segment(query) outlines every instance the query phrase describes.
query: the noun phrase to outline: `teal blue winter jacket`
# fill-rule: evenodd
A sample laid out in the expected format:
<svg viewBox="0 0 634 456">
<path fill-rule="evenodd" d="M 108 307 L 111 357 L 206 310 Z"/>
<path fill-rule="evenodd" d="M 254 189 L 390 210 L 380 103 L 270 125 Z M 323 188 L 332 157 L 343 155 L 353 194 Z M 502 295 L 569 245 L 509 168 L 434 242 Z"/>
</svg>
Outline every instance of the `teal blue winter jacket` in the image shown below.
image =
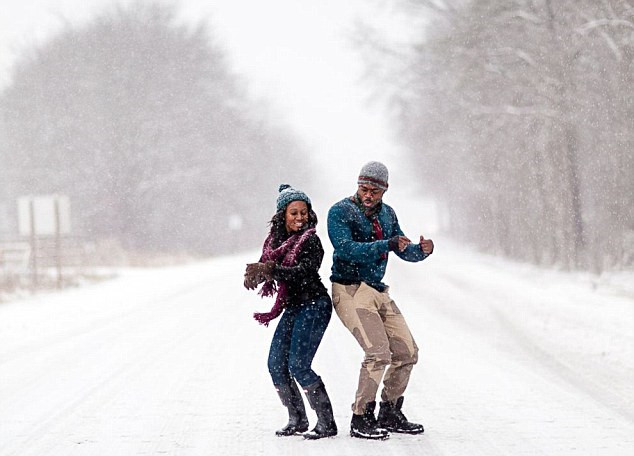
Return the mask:
<svg viewBox="0 0 634 456">
<path fill-rule="evenodd" d="M 327 224 L 329 237 L 334 248 L 331 281 L 344 284 L 350 284 L 364 282 L 380 291 L 384 291 L 387 286 L 381 282 L 385 274 L 389 249 L 387 240 L 396 235 L 404 235 L 400 227 L 394 210 L 384 202 L 377 216 L 383 232 L 384 240 L 374 240 L 373 235 L 372 223 L 349 197 L 333 205 L 329 210 Z M 423 252 L 417 242 L 413 242 L 402 252 L 394 252 L 405 261 L 416 262 L 424 260 L 428 255 Z"/>
</svg>

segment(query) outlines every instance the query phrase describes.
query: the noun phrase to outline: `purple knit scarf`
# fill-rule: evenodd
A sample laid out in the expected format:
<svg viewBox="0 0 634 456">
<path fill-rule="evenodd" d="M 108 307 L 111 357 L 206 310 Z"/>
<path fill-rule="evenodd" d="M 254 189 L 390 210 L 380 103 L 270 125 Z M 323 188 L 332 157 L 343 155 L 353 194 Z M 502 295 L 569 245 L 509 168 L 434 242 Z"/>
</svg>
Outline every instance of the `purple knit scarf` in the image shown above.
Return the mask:
<svg viewBox="0 0 634 456">
<path fill-rule="evenodd" d="M 316 228 L 311 228 L 300 234 L 295 234 L 291 236 L 276 249 L 272 249 L 273 237 L 271 232 L 265 241 L 260 262 L 274 261 L 277 263 L 281 262 L 281 266 L 293 266 L 296 264 L 298 255 L 307 239 L 316 232 Z M 265 282 L 259 292 L 262 297 L 277 295 L 274 305 L 268 313 L 254 313 L 254 319 L 260 323 L 266 326 L 281 314 L 286 304 L 287 294 L 287 288 L 285 283 L 281 280 L 276 287 L 275 281 L 271 280 Z"/>
</svg>

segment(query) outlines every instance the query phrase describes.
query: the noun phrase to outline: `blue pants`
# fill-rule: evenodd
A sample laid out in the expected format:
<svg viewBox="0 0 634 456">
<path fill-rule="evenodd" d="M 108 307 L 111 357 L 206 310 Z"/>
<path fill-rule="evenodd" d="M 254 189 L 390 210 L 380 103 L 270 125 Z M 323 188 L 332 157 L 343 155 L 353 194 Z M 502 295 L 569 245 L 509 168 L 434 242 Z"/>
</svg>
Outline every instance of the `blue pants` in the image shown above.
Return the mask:
<svg viewBox="0 0 634 456">
<path fill-rule="evenodd" d="M 311 301 L 305 302 L 300 306 L 290 307 L 285 310 L 278 324 L 271 343 L 268 361 L 268 367 L 274 386 L 289 385 L 293 376 L 302 387 L 310 386 L 321 378 L 311 369 L 312 361 L 320 344 L 332 313 L 332 303 L 330 297 L 324 296 Z"/>
</svg>

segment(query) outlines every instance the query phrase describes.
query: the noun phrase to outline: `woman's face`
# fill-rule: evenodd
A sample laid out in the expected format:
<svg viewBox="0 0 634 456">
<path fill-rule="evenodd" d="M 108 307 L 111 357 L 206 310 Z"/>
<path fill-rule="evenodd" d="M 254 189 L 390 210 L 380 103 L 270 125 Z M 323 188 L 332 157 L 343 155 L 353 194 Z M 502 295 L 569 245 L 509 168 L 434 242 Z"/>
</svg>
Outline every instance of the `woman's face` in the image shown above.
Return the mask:
<svg viewBox="0 0 634 456">
<path fill-rule="evenodd" d="M 294 201 L 289 203 L 285 212 L 285 224 L 287 232 L 296 232 L 304 228 L 308 222 L 308 205 L 303 201 Z"/>
</svg>

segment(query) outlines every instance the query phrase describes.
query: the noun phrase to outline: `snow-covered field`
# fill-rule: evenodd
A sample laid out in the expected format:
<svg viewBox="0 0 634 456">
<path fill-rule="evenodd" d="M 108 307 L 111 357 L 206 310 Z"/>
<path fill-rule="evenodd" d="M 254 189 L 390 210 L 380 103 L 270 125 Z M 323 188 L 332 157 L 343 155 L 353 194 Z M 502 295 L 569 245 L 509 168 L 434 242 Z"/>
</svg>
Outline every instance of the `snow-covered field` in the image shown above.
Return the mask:
<svg viewBox="0 0 634 456">
<path fill-rule="evenodd" d="M 582 275 L 540 270 L 477 254 L 438 238 L 435 254 L 422 264 L 408 264 L 392 258 L 387 279 L 422 351 L 406 395 L 404 411 L 410 420 L 422 422 L 427 430 L 422 436 L 395 435 L 381 443 L 349 438 L 350 409 L 362 353 L 334 314 L 314 364 L 331 395 L 340 432 L 337 437 L 313 442 L 298 437 L 278 438 L 273 433 L 287 418 L 268 377 L 266 356 L 273 329 L 260 326 L 251 319 L 252 311 L 269 309 L 270 303 L 241 288 L 244 264 L 257 258 L 257 253 L 227 257 L 179 267 L 122 271 L 118 278 L 86 287 L 0 304 L 0 456 L 137 455 L 410 455 L 547 455 L 632 456 L 634 447 L 634 296 L 631 290 Z M 323 278 L 326 283 L 330 259 L 324 261 Z M 621 283 L 632 283 L 628 275 Z"/>
</svg>

